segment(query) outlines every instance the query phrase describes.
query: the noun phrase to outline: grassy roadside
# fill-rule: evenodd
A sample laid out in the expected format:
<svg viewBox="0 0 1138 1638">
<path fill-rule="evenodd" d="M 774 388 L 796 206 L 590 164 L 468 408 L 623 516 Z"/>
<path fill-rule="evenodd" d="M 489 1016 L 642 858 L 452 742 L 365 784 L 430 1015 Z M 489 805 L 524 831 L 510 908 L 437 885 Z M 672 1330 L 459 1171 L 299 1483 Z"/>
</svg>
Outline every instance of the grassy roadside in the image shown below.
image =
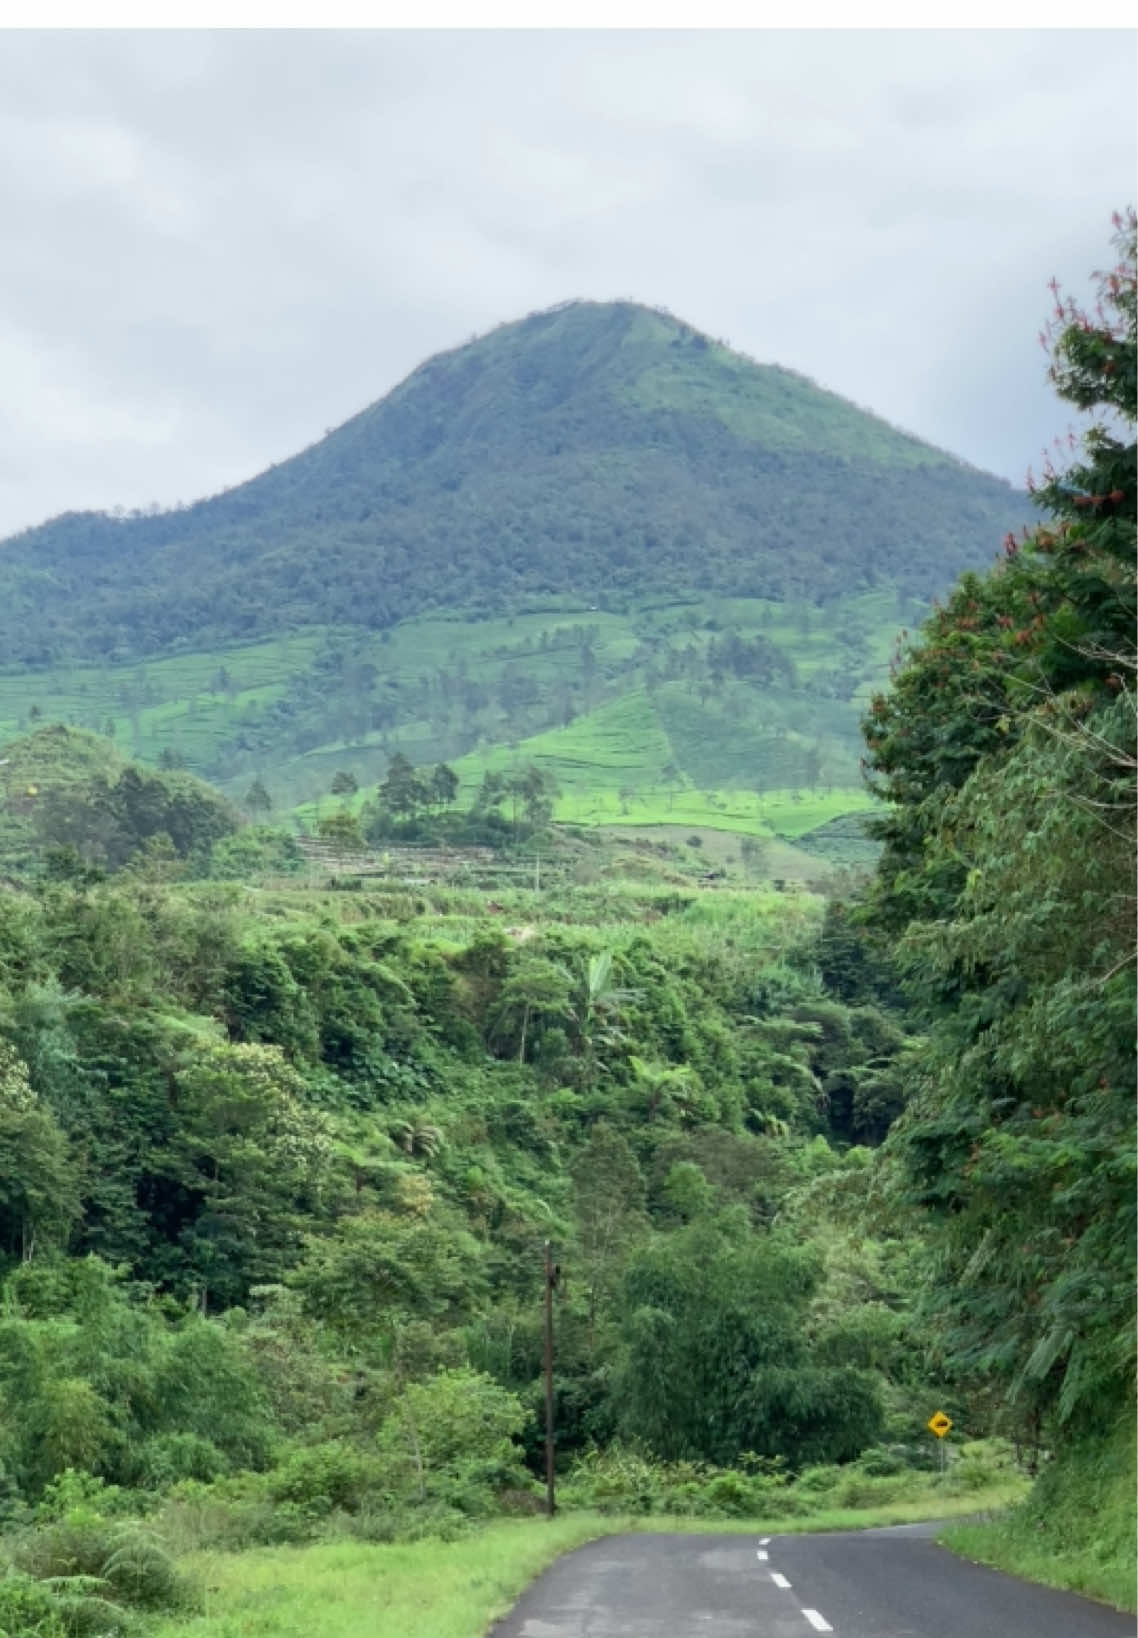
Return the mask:
<svg viewBox="0 0 1138 1638">
<path fill-rule="evenodd" d="M 604 1535 L 634 1531 L 770 1534 L 874 1527 L 1003 1507 L 1022 1494 L 1022 1484 L 1007 1484 L 964 1496 L 923 1498 L 870 1509 L 829 1511 L 806 1518 L 739 1520 L 682 1519 L 669 1516 L 624 1518 L 593 1513 L 566 1513 L 550 1523 L 543 1519 L 497 1521 L 472 1536 L 450 1543 L 428 1540 L 406 1545 L 371 1545 L 353 1542 L 259 1549 L 238 1554 L 192 1554 L 185 1566 L 201 1576 L 208 1590 L 205 1616 L 169 1621 L 152 1630 L 151 1638 L 306 1638 L 315 1631 L 328 1638 L 466 1638 L 482 1638 L 491 1622 L 507 1611 L 522 1590 L 560 1555 Z"/>
<path fill-rule="evenodd" d="M 1048 1467 L 1027 1496 L 1020 1503 L 993 1521 L 962 1523 L 945 1532 L 944 1545 L 967 1558 L 1043 1584 L 1089 1596 L 1130 1611 L 1138 1609 L 1135 1560 L 1137 1465 L 1134 1424 L 1129 1415 L 1122 1423 L 1084 1438 Z"/>
<path fill-rule="evenodd" d="M 1124 1610 L 1138 1611 L 1133 1562 L 1127 1563 L 1121 1555 L 1104 1562 L 1094 1549 L 1081 1546 L 1058 1551 L 1037 1539 L 1033 1541 L 1013 1517 L 1003 1520 L 956 1524 L 944 1533 L 940 1542 L 955 1553 L 974 1562 L 984 1564 L 1023 1579 L 1092 1598 Z"/>
</svg>

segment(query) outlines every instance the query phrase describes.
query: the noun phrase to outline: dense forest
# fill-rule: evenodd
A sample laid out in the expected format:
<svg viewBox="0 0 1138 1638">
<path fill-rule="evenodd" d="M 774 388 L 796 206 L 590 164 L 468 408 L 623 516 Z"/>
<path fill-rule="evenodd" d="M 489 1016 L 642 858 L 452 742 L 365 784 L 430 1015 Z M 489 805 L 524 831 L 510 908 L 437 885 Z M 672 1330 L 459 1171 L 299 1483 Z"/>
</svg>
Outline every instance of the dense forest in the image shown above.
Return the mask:
<svg viewBox="0 0 1138 1638">
<path fill-rule="evenodd" d="M 1134 1058 L 1136 474 L 1135 222 L 1118 220 L 1117 264 L 1098 276 L 1098 309 L 1091 313 L 1058 293 L 1049 331 L 1053 380 L 1063 400 L 1094 417 L 1068 468 L 1048 467 L 1038 493 L 1048 521 L 1030 534 L 1005 538 L 1003 563 L 985 577 L 967 575 L 903 657 L 890 692 L 875 699 L 866 724 L 870 766 L 889 807 L 877 827 L 885 848 L 869 900 L 868 919 L 895 943 L 904 982 L 926 1040 L 910 1084 L 910 1107 L 892 1143 L 908 1199 L 924 1212 L 941 1274 L 926 1303 L 947 1357 L 1033 1416 L 1061 1454 L 1130 1445 L 1133 1433 L 1135 1252 Z M 1042 1522 L 1072 1478 L 1062 1461 L 1039 1503 Z"/>
<path fill-rule="evenodd" d="M 321 890 L 282 881 L 282 833 L 242 830 L 230 805 L 178 768 L 145 773 L 91 737 L 49 727 L 14 746 L 2 816 L 17 869 L 0 884 L 0 1521 L 10 1572 L 0 1584 L 0 1625 L 21 1637 L 121 1629 L 131 1609 L 193 1602 L 166 1548 L 454 1535 L 490 1515 L 539 1505 L 545 1242 L 556 1251 L 555 1461 L 564 1505 L 723 1519 L 864 1504 L 921 1481 L 966 1498 L 1020 1466 L 1038 1480 L 1027 1499 L 977 1541 L 976 1552 L 1021 1566 L 1041 1552 L 1075 1585 L 1123 1602 L 1133 1598 L 1135 603 L 1135 251 L 1130 218 L 1092 315 L 1058 297 L 1049 341 L 1056 389 L 1092 421 L 1068 468 L 1048 471 L 1035 496 L 1046 521 L 1006 539 L 996 568 L 966 575 L 910 641 L 865 716 L 867 769 L 879 792 L 877 869 L 845 897 L 702 884 L 694 875 L 630 879 L 617 861 L 507 889 L 355 879 Z M 393 759 L 373 804 L 337 810 L 341 845 L 443 835 L 459 789 L 453 772 Z M 538 768 L 484 786 L 460 822 L 557 847 L 549 787 Z M 943 1480 L 926 1419 L 938 1408 L 955 1424 Z M 779 665 L 720 639 L 722 665 Z"/>
</svg>

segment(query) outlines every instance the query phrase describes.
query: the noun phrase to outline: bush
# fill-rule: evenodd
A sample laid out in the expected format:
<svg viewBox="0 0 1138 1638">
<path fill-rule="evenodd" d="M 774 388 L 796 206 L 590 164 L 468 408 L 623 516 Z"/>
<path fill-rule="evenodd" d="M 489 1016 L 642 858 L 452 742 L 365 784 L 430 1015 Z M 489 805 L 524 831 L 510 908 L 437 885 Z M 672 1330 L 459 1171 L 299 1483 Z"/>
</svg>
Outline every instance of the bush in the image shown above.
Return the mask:
<svg viewBox="0 0 1138 1638">
<path fill-rule="evenodd" d="M 336 1508 L 351 1512 L 357 1512 L 366 1494 L 378 1485 L 378 1464 L 346 1444 L 338 1441 L 299 1449 L 293 1452 L 282 1466 L 268 1476 L 269 1493 L 274 1500 L 291 1502 L 315 1512 L 326 1513 Z"/>
<path fill-rule="evenodd" d="M 717 1475 L 703 1487 L 703 1496 L 710 1507 L 716 1511 L 732 1517 L 753 1517 L 757 1509 L 758 1496 L 755 1482 L 745 1475 L 732 1471 L 727 1471 Z M 760 1493 L 766 1489 L 760 1479 L 757 1487 Z"/>
<path fill-rule="evenodd" d="M 576 1499 L 578 1505 L 594 1507 L 604 1514 L 650 1513 L 656 1510 L 664 1487 L 662 1466 L 615 1442 L 606 1449 L 586 1452 L 574 1466 L 569 1482 L 563 1488 L 564 1497 Z"/>
<path fill-rule="evenodd" d="M 529 1417 L 519 1400 L 487 1375 L 465 1368 L 441 1370 L 423 1381 L 408 1384 L 395 1401 L 379 1433 L 378 1445 L 385 1478 L 393 1494 L 405 1501 L 440 1503 L 464 1514 L 479 1516 L 494 1512 L 500 1492 L 524 1484 L 528 1476 L 521 1464 L 521 1450 L 515 1440 L 524 1433 Z"/>
<path fill-rule="evenodd" d="M 181 1480 L 190 1479 L 209 1482 L 226 1473 L 230 1465 L 228 1459 L 210 1440 L 190 1431 L 160 1435 L 147 1441 L 140 1451 L 141 1480 L 148 1488 L 162 1490 Z"/>
<path fill-rule="evenodd" d="M 892 1476 L 912 1468 L 914 1464 L 909 1461 L 906 1447 L 901 1445 L 874 1446 L 862 1453 L 856 1464 L 859 1470 L 868 1476 L 875 1477 Z"/>
<path fill-rule="evenodd" d="M 8 1638 L 68 1638 L 58 1603 L 50 1591 L 30 1576 L 11 1571 L 0 1580 L 0 1632 Z"/>
<path fill-rule="evenodd" d="M 17 1539 L 11 1555 L 16 1570 L 38 1582 L 51 1582 L 55 1593 L 81 1599 L 100 1592 L 141 1609 L 178 1608 L 195 1604 L 194 1586 L 179 1574 L 167 1549 L 154 1533 L 135 1524 L 112 1523 L 95 1515 L 74 1513 L 60 1521 L 34 1530 Z"/>
<path fill-rule="evenodd" d="M 1006 1479 L 1016 1470 L 1014 1448 L 1003 1438 L 966 1442 L 956 1451 L 949 1451 L 950 1461 L 946 1475 L 947 1487 L 955 1491 L 970 1492 L 980 1490 Z"/>
<path fill-rule="evenodd" d="M 840 1481 L 833 1494 L 834 1504 L 842 1508 L 858 1509 L 880 1506 L 897 1500 L 904 1488 L 904 1482 L 898 1477 L 873 1477 L 861 1474 L 853 1470 Z"/>
<path fill-rule="evenodd" d="M 820 1465 L 805 1468 L 795 1481 L 795 1489 L 801 1494 L 811 1497 L 823 1497 L 833 1491 L 842 1480 L 843 1474 L 841 1469 L 832 1465 Z"/>
<path fill-rule="evenodd" d="M 173 1487 L 157 1518 L 163 1535 L 179 1554 L 204 1550 L 239 1551 L 258 1546 L 295 1545 L 313 1540 L 318 1531 L 319 1521 L 295 1501 L 274 1501 L 268 1492 L 268 1476 L 243 1473 L 207 1486 L 191 1479 Z"/>
<path fill-rule="evenodd" d="M 65 1518 L 30 1531 L 16 1539 L 11 1556 L 16 1569 L 38 1580 L 81 1577 L 101 1580 L 104 1566 L 120 1544 L 119 1533 L 121 1528 L 96 1515 L 76 1511 Z"/>
</svg>

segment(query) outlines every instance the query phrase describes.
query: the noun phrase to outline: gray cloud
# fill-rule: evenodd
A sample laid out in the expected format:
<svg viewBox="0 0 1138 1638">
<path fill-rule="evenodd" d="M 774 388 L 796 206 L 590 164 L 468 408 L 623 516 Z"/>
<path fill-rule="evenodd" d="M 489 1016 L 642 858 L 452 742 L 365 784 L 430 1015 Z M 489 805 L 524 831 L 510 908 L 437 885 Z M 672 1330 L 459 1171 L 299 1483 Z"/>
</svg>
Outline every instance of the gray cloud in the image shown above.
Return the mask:
<svg viewBox="0 0 1138 1638">
<path fill-rule="evenodd" d="M 1047 388 L 1036 338 L 1052 272 L 1078 290 L 1106 256 L 1110 212 L 1129 202 L 1133 175 L 1131 34 L 1102 32 L 131 32 L 6 33 L 0 68 L 0 201 L 6 233 L 0 265 L 0 533 L 70 508 L 184 500 L 238 481 L 299 448 L 390 388 L 425 356 L 527 311 L 576 295 L 657 302 L 756 357 L 789 365 L 939 445 L 1017 481 L 1068 418 Z"/>
</svg>

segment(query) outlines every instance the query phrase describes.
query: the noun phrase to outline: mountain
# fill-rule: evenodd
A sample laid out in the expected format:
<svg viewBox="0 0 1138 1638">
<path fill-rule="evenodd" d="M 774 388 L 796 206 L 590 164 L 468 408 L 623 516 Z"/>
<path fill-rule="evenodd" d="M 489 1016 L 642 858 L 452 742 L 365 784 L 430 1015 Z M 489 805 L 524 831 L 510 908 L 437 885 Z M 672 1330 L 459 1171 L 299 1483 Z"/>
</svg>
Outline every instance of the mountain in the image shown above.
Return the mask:
<svg viewBox="0 0 1138 1638">
<path fill-rule="evenodd" d="M 460 608 L 493 615 L 554 595 L 601 604 L 642 590 L 824 600 L 889 583 L 924 598 L 945 587 L 963 567 L 987 563 L 1003 530 L 1023 519 L 1024 503 L 1009 486 L 911 438 L 787 370 L 750 363 L 673 318 L 630 304 L 577 303 L 528 318 L 424 364 L 391 394 L 301 454 L 227 493 L 155 517 L 67 514 L 0 547 L 0 643 L 10 659 L 36 664 L 65 655 L 126 657 L 199 641 L 230 641 L 318 622 L 380 629 L 430 609 Z"/>
<path fill-rule="evenodd" d="M 52 717 L 118 735 L 137 757 L 178 761 L 231 787 L 258 771 L 286 802 L 315 794 L 338 766 L 373 780 L 397 747 L 419 762 L 545 734 L 632 691 L 668 684 L 730 721 L 752 715 L 755 734 L 805 736 L 841 785 L 857 785 L 856 696 L 884 672 L 894 632 L 967 567 L 989 563 L 1003 534 L 1029 516 L 1028 498 L 784 369 L 752 363 L 668 315 L 636 305 L 577 302 L 526 318 L 425 363 L 389 395 L 302 453 L 232 490 L 179 510 L 146 515 L 67 514 L 0 544 L 0 735 Z M 696 734 L 689 783 L 707 788 L 751 778 L 744 750 L 717 730 L 713 757 Z M 661 718 L 683 716 L 674 697 Z"/>
</svg>

